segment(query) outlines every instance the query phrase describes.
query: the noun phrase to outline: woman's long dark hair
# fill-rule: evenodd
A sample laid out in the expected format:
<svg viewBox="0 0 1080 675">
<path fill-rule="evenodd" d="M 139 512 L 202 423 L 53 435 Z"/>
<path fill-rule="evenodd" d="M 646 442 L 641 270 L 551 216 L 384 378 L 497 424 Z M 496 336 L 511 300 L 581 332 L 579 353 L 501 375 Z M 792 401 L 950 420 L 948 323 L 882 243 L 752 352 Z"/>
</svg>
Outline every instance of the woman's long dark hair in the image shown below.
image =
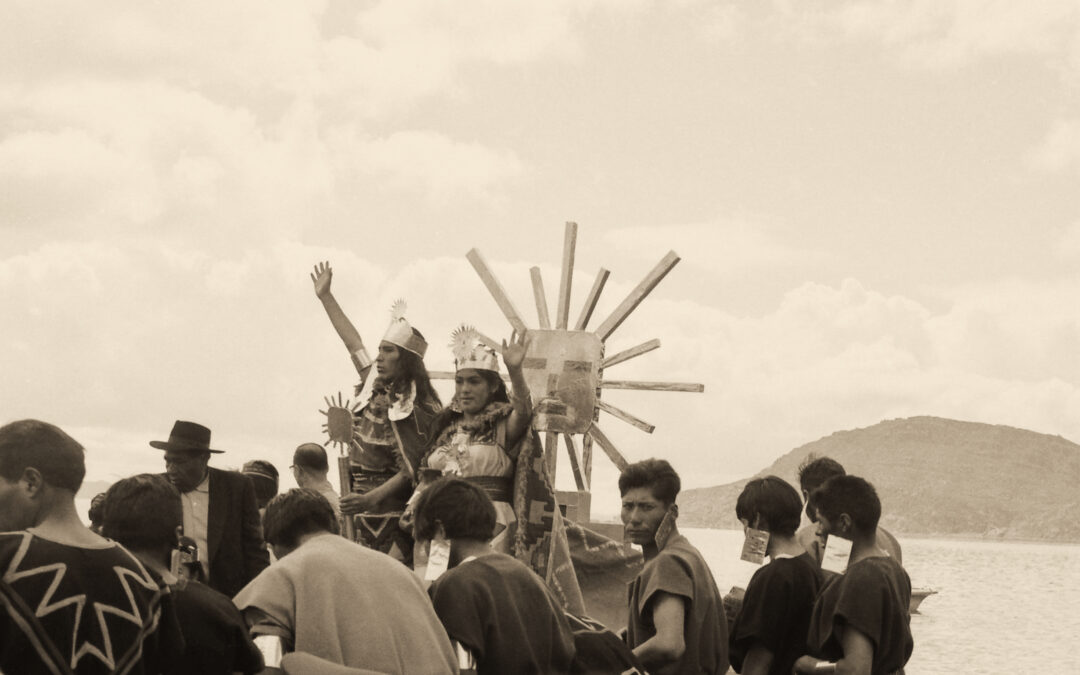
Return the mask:
<svg viewBox="0 0 1080 675">
<path fill-rule="evenodd" d="M 393 388 L 394 392 L 399 395 L 407 394 L 410 382 L 416 385 L 416 401 L 421 402 L 432 402 L 442 407 L 441 399 L 431 383 L 429 375 L 422 358 L 413 352 L 398 347 L 398 370 L 400 374 L 395 380 Z M 423 335 L 413 327 L 413 334 L 423 339 Z"/>
</svg>

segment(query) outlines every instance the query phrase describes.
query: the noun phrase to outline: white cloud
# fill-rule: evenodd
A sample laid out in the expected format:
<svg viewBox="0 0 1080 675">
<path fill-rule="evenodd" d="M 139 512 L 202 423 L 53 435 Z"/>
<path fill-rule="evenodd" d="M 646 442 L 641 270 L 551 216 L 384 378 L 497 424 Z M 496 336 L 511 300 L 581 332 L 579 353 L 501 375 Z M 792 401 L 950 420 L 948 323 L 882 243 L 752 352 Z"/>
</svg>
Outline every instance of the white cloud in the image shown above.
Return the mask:
<svg viewBox="0 0 1080 675">
<path fill-rule="evenodd" d="M 690 264 L 703 267 L 718 275 L 735 274 L 748 270 L 783 266 L 794 267 L 812 266 L 828 259 L 823 251 L 801 249 L 791 246 L 772 234 L 765 225 L 748 220 L 726 219 L 713 222 L 647 227 L 620 228 L 607 231 L 603 239 L 606 250 L 618 257 L 657 261 L 669 250 L 673 242 L 678 242 L 682 250 L 676 253 L 686 254 Z"/>
<path fill-rule="evenodd" d="M 517 177 L 522 172 L 522 164 L 511 151 L 491 149 L 478 144 L 457 142 L 441 134 L 427 131 L 400 131 L 383 138 L 364 140 L 336 137 L 333 142 L 335 157 L 340 163 L 337 173 L 343 175 L 357 174 L 386 188 L 408 193 L 419 193 L 437 205 L 456 199 L 490 200 L 494 198 L 496 189 L 502 184 Z"/>
<path fill-rule="evenodd" d="M 1080 53 L 1080 6 L 1071 0 L 1041 0 L 1019 3 L 1002 0 L 985 1 L 969 0 L 918 0 L 913 2 L 885 1 L 846 3 L 826 14 L 826 22 L 836 25 L 845 34 L 854 38 L 879 40 L 906 63 L 927 67 L 954 67 L 965 66 L 983 58 L 1004 54 L 1017 54 L 1051 56 L 1062 66 L 1080 66 L 1077 57 Z"/>
<path fill-rule="evenodd" d="M 1080 221 L 1066 228 L 1059 240 L 1057 245 L 1056 252 L 1060 258 L 1071 261 L 1080 261 Z"/>
<path fill-rule="evenodd" d="M 1027 161 L 1029 166 L 1035 169 L 1053 172 L 1065 170 L 1080 163 L 1080 120 L 1076 119 L 1057 120 L 1042 142 L 1028 153 Z"/>
</svg>

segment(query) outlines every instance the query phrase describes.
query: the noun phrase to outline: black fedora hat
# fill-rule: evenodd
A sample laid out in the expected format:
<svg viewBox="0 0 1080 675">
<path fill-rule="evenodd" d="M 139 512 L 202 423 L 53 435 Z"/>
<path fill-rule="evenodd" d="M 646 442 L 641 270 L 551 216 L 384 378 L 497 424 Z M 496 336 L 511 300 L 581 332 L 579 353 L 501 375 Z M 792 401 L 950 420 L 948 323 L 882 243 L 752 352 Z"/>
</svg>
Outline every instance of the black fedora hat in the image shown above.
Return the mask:
<svg viewBox="0 0 1080 675">
<path fill-rule="evenodd" d="M 173 427 L 168 441 L 150 441 L 149 445 L 155 448 L 165 450 L 171 449 L 196 453 L 208 452 L 213 453 L 223 453 L 223 450 L 211 449 L 209 445 L 211 432 L 207 427 L 193 422 L 177 420 Z"/>
</svg>

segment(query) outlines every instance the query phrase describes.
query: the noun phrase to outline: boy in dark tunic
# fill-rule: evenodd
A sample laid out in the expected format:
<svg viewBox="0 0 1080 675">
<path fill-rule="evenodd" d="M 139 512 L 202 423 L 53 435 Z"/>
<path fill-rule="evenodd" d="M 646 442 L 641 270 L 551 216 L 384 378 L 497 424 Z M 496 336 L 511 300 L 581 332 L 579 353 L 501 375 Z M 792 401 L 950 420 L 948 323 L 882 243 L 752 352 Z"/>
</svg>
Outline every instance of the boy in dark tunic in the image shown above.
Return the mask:
<svg viewBox="0 0 1080 675">
<path fill-rule="evenodd" d="M 35 420 L 23 420 L 0 427 L 0 672 L 23 675 L 70 673 L 85 675 L 121 673 L 135 675 L 159 673 L 184 648 L 167 593 L 138 560 L 121 546 L 85 528 L 78 516 L 73 499 L 86 473 L 83 447 L 56 426 Z"/>
<path fill-rule="evenodd" d="M 628 540 L 642 546 L 646 563 L 642 571 L 628 586 L 629 615 L 626 641 L 649 672 L 686 674 L 723 673 L 728 669 L 727 626 L 721 597 L 711 573 L 700 553 L 674 528 L 677 515 L 676 497 L 680 489 L 680 479 L 669 463 L 663 460 L 650 459 L 627 466 L 620 475 L 619 487 L 622 498 L 622 519 Z"/>
<path fill-rule="evenodd" d="M 896 560 L 877 546 L 877 525 L 882 508 L 873 485 L 855 476 L 835 476 L 811 494 L 811 504 L 817 514 L 819 535 L 844 537 L 852 542 L 851 561 L 844 573 L 831 578 L 824 586 L 814 606 L 807 638 L 809 653 L 796 661 L 795 673 L 831 672 L 842 665 L 844 671 L 882 675 L 901 673 L 913 650 L 909 610 L 911 588 L 909 576 Z"/>
<path fill-rule="evenodd" d="M 495 507 L 482 488 L 458 478 L 441 478 L 422 493 L 416 506 L 415 537 L 421 545 L 438 537 L 449 540 L 449 569 L 434 582 L 429 590 L 435 609 L 457 651 L 461 671 L 495 675 L 502 673 L 529 674 L 568 673 L 574 656 L 574 640 L 564 612 L 543 581 L 527 566 L 513 557 L 493 550 L 489 545 L 496 523 Z"/>
<path fill-rule="evenodd" d="M 755 572 L 747 587 L 740 610 L 731 629 L 730 642 L 731 663 L 736 672 L 746 675 L 790 675 L 794 662 L 806 652 L 806 639 L 812 607 L 822 582 L 821 570 L 796 538 L 802 505 L 799 495 L 791 485 L 776 476 L 769 476 L 750 481 L 739 496 L 736 506 L 736 514 L 746 530 L 750 528 L 769 532 L 765 554 L 772 560 Z"/>
</svg>

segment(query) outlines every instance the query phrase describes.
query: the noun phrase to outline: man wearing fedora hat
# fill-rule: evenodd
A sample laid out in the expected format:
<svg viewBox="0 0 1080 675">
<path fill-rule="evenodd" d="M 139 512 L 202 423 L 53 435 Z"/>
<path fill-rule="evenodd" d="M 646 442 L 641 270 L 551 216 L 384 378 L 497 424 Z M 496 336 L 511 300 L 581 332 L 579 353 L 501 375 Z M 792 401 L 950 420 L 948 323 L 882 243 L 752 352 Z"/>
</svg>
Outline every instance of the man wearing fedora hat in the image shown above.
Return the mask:
<svg viewBox="0 0 1080 675">
<path fill-rule="evenodd" d="M 264 543 L 254 487 L 250 479 L 240 473 L 221 470 L 208 466 L 210 455 L 224 451 L 210 448 L 210 430 L 205 426 L 187 421 L 176 421 L 167 441 L 150 441 L 151 446 L 165 451 L 166 477 L 181 493 L 184 533 L 195 541 L 200 551 L 205 552 L 202 564 L 208 585 L 229 597 L 233 596 L 269 564 L 269 556 Z"/>
</svg>

